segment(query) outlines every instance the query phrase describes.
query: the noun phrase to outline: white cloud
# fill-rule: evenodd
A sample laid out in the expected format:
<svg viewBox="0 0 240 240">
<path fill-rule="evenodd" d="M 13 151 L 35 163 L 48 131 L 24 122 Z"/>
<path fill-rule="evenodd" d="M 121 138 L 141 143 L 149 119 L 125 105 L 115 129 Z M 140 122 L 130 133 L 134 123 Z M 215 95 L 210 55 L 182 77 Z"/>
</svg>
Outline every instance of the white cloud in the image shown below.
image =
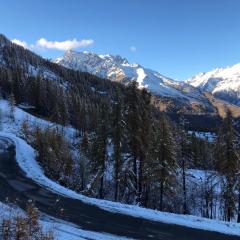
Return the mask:
<svg viewBox="0 0 240 240">
<path fill-rule="evenodd" d="M 25 48 L 28 48 L 28 44 L 24 41 L 22 41 L 18 39 L 13 39 L 12 42 Z"/>
<path fill-rule="evenodd" d="M 94 42 L 94 40 L 90 39 L 85 39 L 79 40 L 75 39 L 63 41 L 49 41 L 44 38 L 40 38 L 36 43 L 36 46 L 44 48 L 51 49 L 64 50 L 64 51 L 76 48 L 85 47 L 86 47 L 93 44 Z"/>
<path fill-rule="evenodd" d="M 67 50 L 83 47 L 86 47 L 93 44 L 94 42 L 94 40 L 90 39 L 85 39 L 79 40 L 75 39 L 63 41 L 49 41 L 44 38 L 41 38 L 34 43 L 36 44 L 30 44 L 30 46 L 27 42 L 17 39 L 13 39 L 12 42 L 25 48 L 27 48 L 33 50 L 48 49 L 54 49 L 66 51 Z"/>
<path fill-rule="evenodd" d="M 137 48 L 135 46 L 131 46 L 130 49 L 130 51 L 135 52 L 137 51 Z"/>
</svg>

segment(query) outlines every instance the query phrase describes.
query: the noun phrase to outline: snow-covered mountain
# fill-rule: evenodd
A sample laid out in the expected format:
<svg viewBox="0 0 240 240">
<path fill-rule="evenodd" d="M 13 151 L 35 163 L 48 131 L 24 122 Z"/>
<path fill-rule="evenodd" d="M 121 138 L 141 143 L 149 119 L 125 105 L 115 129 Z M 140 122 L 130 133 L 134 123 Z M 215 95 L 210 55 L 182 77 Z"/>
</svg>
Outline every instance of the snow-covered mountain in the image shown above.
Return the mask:
<svg viewBox="0 0 240 240">
<path fill-rule="evenodd" d="M 100 55 L 90 52 L 77 52 L 70 50 L 60 57 L 53 61 L 65 67 L 81 71 L 90 73 L 98 76 L 104 78 L 123 83 L 127 83 L 132 80 L 134 80 L 138 82 L 140 88 L 146 88 L 156 95 L 165 96 L 176 97 L 188 100 L 195 101 L 201 101 L 203 97 L 199 90 L 184 82 L 175 81 L 169 78 L 162 75 L 156 71 L 149 69 L 145 68 L 139 64 L 135 63 L 129 63 L 127 59 L 120 56 L 106 55 Z"/>
<path fill-rule="evenodd" d="M 201 73 L 195 76 L 190 79 L 186 80 L 186 83 L 198 88 L 203 91 L 212 93 L 215 96 L 224 100 L 235 104 L 240 105 L 240 63 L 230 67 L 222 68 L 218 68 L 213 70 L 206 73 Z"/>
<path fill-rule="evenodd" d="M 177 119 L 179 114 L 183 114 L 191 116 L 194 115 L 202 121 L 203 115 L 208 119 L 212 119 L 211 127 L 217 121 L 214 116 L 222 115 L 229 104 L 225 103 L 219 104 L 218 100 L 209 95 L 204 94 L 201 90 L 185 82 L 178 82 L 164 76 L 155 71 L 145 68 L 138 64 L 131 64 L 125 59 L 119 56 L 105 55 L 99 55 L 87 52 L 79 53 L 71 51 L 66 52 L 64 56 L 56 60 L 57 64 L 45 59 L 38 55 L 24 48 L 13 43 L 3 35 L 0 34 L 0 68 L 3 76 L 8 69 L 16 74 L 21 74 L 24 82 L 30 76 L 34 77 L 38 76 L 48 80 L 52 80 L 61 86 L 68 87 L 72 86 L 80 89 L 84 86 L 86 97 L 91 98 L 91 94 L 102 95 L 103 91 L 111 100 L 114 96 L 114 89 L 119 85 L 103 79 L 94 77 L 82 72 L 85 71 L 111 80 L 127 84 L 130 80 L 135 80 L 139 82 L 140 87 L 144 87 L 148 89 L 154 94 L 153 101 L 154 106 L 160 110 L 171 114 L 173 119 Z M 189 119 L 189 121 L 194 123 L 197 128 L 200 121 Z M 240 109 L 234 109 L 235 114 L 240 115 Z M 6 87 L 5 81 L 0 81 L 0 83 Z M 80 70 L 80 73 L 68 68 Z M 207 124 L 211 121 L 205 121 Z M 122 89 L 124 95 L 124 87 Z"/>
</svg>

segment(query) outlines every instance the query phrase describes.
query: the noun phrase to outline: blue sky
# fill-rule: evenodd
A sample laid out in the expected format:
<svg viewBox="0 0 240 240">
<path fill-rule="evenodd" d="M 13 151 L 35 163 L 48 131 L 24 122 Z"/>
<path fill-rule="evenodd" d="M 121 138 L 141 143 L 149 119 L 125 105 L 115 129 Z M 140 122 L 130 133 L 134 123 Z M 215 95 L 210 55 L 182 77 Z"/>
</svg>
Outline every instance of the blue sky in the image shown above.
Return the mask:
<svg viewBox="0 0 240 240">
<path fill-rule="evenodd" d="M 33 44 L 35 51 L 48 58 L 54 58 L 63 54 L 64 50 L 57 50 L 55 41 L 60 42 L 75 39 L 79 42 L 77 51 L 92 51 L 103 54 L 105 53 L 118 54 L 127 58 L 133 62 L 137 62 L 149 68 L 156 70 L 165 75 L 177 79 L 185 79 L 199 72 L 207 71 L 213 68 L 227 66 L 240 62 L 240 0 L 234 0 L 118 0 L 90 0 L 86 1 L 76 0 L 21 0 L 9 1 L 1 1 L 0 8 L 0 31 L 9 38 L 24 41 L 29 45 Z M 42 43 L 42 47 L 36 46 L 36 42 L 42 38 L 46 39 Z"/>
</svg>

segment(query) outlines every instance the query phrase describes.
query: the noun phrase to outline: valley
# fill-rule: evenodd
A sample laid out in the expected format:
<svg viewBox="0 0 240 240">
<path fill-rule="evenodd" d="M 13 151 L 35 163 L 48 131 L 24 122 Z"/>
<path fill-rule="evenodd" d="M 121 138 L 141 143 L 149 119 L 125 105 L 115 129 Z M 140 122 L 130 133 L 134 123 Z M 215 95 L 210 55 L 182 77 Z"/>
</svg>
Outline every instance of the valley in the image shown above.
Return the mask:
<svg viewBox="0 0 240 240">
<path fill-rule="evenodd" d="M 2 142 L 9 141 L 14 143 L 16 157 L 2 158 L 0 164 L 1 202 L 8 201 L 23 209 L 30 198 L 41 213 L 41 222 L 46 214 L 74 224 L 84 231 L 89 231 L 98 234 L 110 234 L 113 239 L 129 238 L 134 239 L 181 239 L 238 239 L 240 218 L 238 206 L 238 178 L 232 178 L 238 170 L 238 146 L 234 143 L 239 141 L 239 124 L 240 108 L 237 94 L 224 98 L 214 92 L 196 85 L 193 80 L 181 82 L 176 81 L 138 64 L 132 64 L 120 56 L 106 55 L 98 55 L 94 53 L 67 51 L 63 57 L 50 61 L 23 47 L 13 43 L 3 35 L 0 35 L 0 83 L 2 99 L 0 101 L 0 122 Z M 102 239 L 97 234 L 95 239 Z M 229 155 L 228 148 L 232 151 Z"/>
</svg>

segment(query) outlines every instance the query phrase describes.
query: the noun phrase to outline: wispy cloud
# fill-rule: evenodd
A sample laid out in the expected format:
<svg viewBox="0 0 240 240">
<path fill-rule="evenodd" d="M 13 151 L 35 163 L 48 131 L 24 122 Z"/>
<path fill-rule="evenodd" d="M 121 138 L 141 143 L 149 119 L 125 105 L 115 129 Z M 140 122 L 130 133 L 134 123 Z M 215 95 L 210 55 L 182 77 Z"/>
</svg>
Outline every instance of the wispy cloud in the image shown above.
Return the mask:
<svg viewBox="0 0 240 240">
<path fill-rule="evenodd" d="M 138 49 L 134 46 L 131 46 L 130 49 L 131 52 L 136 52 L 137 50 Z"/>
<path fill-rule="evenodd" d="M 72 49 L 80 48 L 89 46 L 93 44 L 94 44 L 94 40 L 90 39 L 79 39 L 79 40 L 75 38 L 71 40 L 59 41 L 50 41 L 44 38 L 41 38 L 34 43 L 36 44 L 32 44 L 30 46 L 27 42 L 17 39 L 13 39 L 12 42 L 21 46 L 25 48 L 32 49 L 32 50 L 41 48 L 44 49 L 54 49 L 64 51 Z"/>
</svg>

